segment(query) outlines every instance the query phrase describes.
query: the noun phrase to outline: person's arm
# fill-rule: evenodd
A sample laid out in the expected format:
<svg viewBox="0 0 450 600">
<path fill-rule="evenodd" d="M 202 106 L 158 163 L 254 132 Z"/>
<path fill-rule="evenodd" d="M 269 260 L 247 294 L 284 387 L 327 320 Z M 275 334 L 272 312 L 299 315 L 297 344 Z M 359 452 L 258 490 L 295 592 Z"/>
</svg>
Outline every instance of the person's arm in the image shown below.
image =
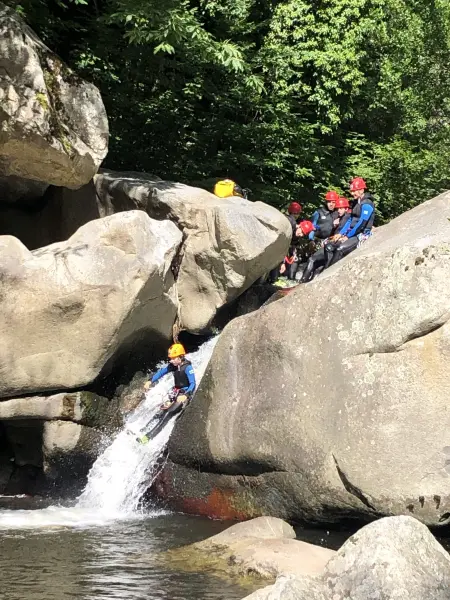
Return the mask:
<svg viewBox="0 0 450 600">
<path fill-rule="evenodd" d="M 337 233 L 339 235 L 348 237 L 348 232 L 351 226 L 352 219 L 350 215 L 350 218 L 346 220 L 343 226 L 339 227 Z"/>
<path fill-rule="evenodd" d="M 356 224 L 345 235 L 349 238 L 353 237 L 363 229 L 363 225 L 368 222 L 372 215 L 374 211 L 374 207 L 369 204 L 361 204 L 361 213 L 359 218 Z"/>
<path fill-rule="evenodd" d="M 184 388 L 182 390 L 184 394 L 190 394 L 194 392 L 196 385 L 196 381 L 194 371 L 192 365 L 189 365 L 186 370 L 185 372 L 189 382 L 189 386 Z"/>
<path fill-rule="evenodd" d="M 318 230 L 318 228 L 317 224 L 319 217 L 319 215 L 318 211 L 315 211 L 311 219 L 312 222 L 315 228 L 315 231 L 312 231 L 308 236 L 309 240 L 314 241 L 315 237 L 316 230 Z"/>
<path fill-rule="evenodd" d="M 165 375 L 169 373 L 171 369 L 169 364 L 164 367 L 160 368 L 153 376 L 151 380 L 152 384 L 156 382 Z"/>
</svg>

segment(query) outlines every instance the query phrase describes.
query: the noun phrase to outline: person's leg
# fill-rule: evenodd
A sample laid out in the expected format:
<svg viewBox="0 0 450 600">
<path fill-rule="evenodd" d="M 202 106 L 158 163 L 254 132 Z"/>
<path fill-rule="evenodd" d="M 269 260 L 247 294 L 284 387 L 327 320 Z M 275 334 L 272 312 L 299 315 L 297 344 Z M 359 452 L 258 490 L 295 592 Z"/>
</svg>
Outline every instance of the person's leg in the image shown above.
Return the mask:
<svg viewBox="0 0 450 600">
<path fill-rule="evenodd" d="M 286 272 L 288 279 L 295 281 L 296 274 L 298 267 L 299 263 L 296 259 L 292 264 L 288 265 L 288 267 Z"/>
<path fill-rule="evenodd" d="M 324 247 L 325 259 L 324 269 L 328 268 L 333 262 L 334 256 L 337 249 L 339 247 L 339 243 L 335 242 L 327 242 Z"/>
<path fill-rule="evenodd" d="M 313 254 L 309 259 L 306 267 L 303 273 L 301 280 L 302 284 L 312 280 L 314 278 L 315 272 L 317 268 L 324 265 L 326 258 L 325 254 L 325 250 L 322 248 Z"/>
<path fill-rule="evenodd" d="M 280 266 L 282 265 L 280 265 L 270 271 L 268 278 L 268 282 L 272 284 L 275 282 L 276 282 L 280 275 Z"/>
<path fill-rule="evenodd" d="M 334 264 L 357 248 L 359 241 L 356 235 L 353 237 L 338 245 L 338 246 L 328 266 Z"/>
</svg>

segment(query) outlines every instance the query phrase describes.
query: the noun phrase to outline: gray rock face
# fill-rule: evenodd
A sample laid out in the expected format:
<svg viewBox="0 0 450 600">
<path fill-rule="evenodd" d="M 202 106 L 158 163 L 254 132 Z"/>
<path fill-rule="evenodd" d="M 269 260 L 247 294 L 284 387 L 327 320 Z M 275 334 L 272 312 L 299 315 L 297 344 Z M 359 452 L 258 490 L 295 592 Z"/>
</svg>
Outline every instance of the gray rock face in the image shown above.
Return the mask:
<svg viewBox="0 0 450 600">
<path fill-rule="evenodd" d="M 106 114 L 99 92 L 94 86 L 80 79 L 54 54 L 48 49 L 12 9 L 0 4 L 0 174 L 16 176 L 60 186 L 76 188 L 88 182 L 96 172 L 107 152 L 108 142 L 108 126 Z"/>
<path fill-rule="evenodd" d="M 68 235 L 74 222 L 79 226 L 79 219 L 90 219 L 132 209 L 142 209 L 155 219 L 167 219 L 175 223 L 183 233 L 183 246 L 177 264 L 177 282 L 180 327 L 192 332 L 200 332 L 208 326 L 220 307 L 236 298 L 260 277 L 280 262 L 286 251 L 291 237 L 291 230 L 287 219 L 276 209 L 258 201 L 254 203 L 238 198 L 221 199 L 204 190 L 176 183 L 166 182 L 147 174 L 103 171 L 95 177 L 94 184 L 86 187 L 78 192 L 62 191 L 56 194 L 62 207 L 61 235 Z M 71 212 L 70 207 L 84 206 L 82 213 Z"/>
<path fill-rule="evenodd" d="M 161 492 L 176 498 L 177 505 L 184 508 L 183 499 L 203 498 L 211 493 L 222 494 L 245 515 L 271 514 L 282 518 L 327 521 L 345 516 L 366 516 L 412 514 L 429 525 L 444 525 L 450 520 L 450 419 L 446 403 L 450 393 L 450 285 L 450 192 L 427 202 L 376 230 L 374 237 L 358 250 L 308 285 L 300 286 L 285 298 L 230 323 L 223 332 L 195 398 L 176 427 L 170 442 L 170 454 L 173 464 L 167 467 Z"/>
<path fill-rule="evenodd" d="M 420 600 L 426 598 L 437 600 L 448 600 L 450 596 L 450 556 L 436 540 L 426 527 L 411 517 L 396 517 L 382 519 L 363 528 L 345 543 L 327 565 L 324 576 L 325 585 L 337 598 L 346 598 L 351 596 L 352 600 L 365 600 L 369 598 L 395 598 L 401 600 Z"/>
<path fill-rule="evenodd" d="M 31 253 L 15 237 L 0 237 L 0 270 L 2 282 L 0 329 L 0 397 L 51 390 L 77 389 L 93 381 L 123 351 L 138 340 L 147 339 L 155 344 L 168 342 L 176 314 L 176 300 L 171 265 L 181 240 L 181 234 L 173 223 L 152 221 L 143 211 L 130 211 L 89 223 L 81 228 L 66 242 L 52 245 Z"/>
<path fill-rule="evenodd" d="M 248 596 L 243 600 L 340 600 L 327 594 L 321 581 L 305 576 L 299 576 L 285 575 L 279 577 L 274 585 L 269 586 L 259 590 Z"/>
<path fill-rule="evenodd" d="M 356 600 L 385 600 L 389 599 L 404 600 L 444 600 L 450 599 L 450 557 L 425 526 L 412 517 L 393 517 L 380 520 L 365 527 L 347 541 L 331 559 L 326 566 L 324 574 L 318 578 L 298 577 L 280 577 L 274 585 L 248 596 L 247 600 L 341 600 L 349 599 Z"/>
<path fill-rule="evenodd" d="M 112 402 L 105 398 L 89 392 L 85 392 L 61 393 L 45 396 L 21 397 L 0 402 L 0 421 L 37 420 L 47 421 L 54 420 L 67 420 L 98 429 L 111 430 L 120 426 L 121 420 L 117 404 Z"/>
</svg>

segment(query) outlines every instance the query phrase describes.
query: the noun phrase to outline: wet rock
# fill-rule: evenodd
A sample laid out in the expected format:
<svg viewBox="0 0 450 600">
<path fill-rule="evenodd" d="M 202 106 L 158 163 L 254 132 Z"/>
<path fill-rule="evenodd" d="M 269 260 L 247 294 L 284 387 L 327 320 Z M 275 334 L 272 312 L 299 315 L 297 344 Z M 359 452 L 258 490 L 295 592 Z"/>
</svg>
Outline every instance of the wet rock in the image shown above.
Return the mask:
<svg viewBox="0 0 450 600">
<path fill-rule="evenodd" d="M 53 481 L 58 485 L 67 484 L 74 485 L 83 481 L 96 458 L 104 448 L 107 440 L 100 431 L 76 423 L 64 421 L 46 421 L 43 426 L 43 471 L 47 478 Z"/>
<path fill-rule="evenodd" d="M 96 172 L 107 152 L 108 142 L 108 124 L 105 110 L 98 90 L 92 85 L 80 79 L 54 54 L 43 43 L 12 9 L 0 3 L 0 175 L 15 176 L 48 184 L 76 188 L 88 182 Z"/>
<path fill-rule="evenodd" d="M 249 521 L 234 525 L 222 532 L 204 541 L 182 548 L 170 551 L 168 554 L 170 561 L 181 568 L 186 564 L 192 569 L 208 568 L 214 570 L 223 571 L 242 576 L 250 575 L 265 579 L 273 579 L 282 574 L 311 574 L 322 573 L 326 563 L 334 555 L 334 551 L 295 540 L 295 533 L 290 525 L 280 519 L 269 517 L 260 517 Z"/>
<path fill-rule="evenodd" d="M 329 561 L 323 574 L 318 578 L 296 577 L 283 577 L 278 579 L 276 584 L 248 596 L 247 600 L 305 600 L 347 600 L 387 599 L 394 598 L 400 600 L 448 600 L 450 596 L 450 557 L 425 526 L 412 517 L 393 517 L 382 519 L 365 527 L 347 541 Z"/>
<path fill-rule="evenodd" d="M 89 384 L 99 375 L 107 372 L 121 360 L 129 364 L 131 349 L 136 354 L 141 346 L 155 350 L 168 344 L 176 314 L 176 299 L 171 266 L 181 240 L 181 234 L 173 223 L 153 221 L 143 211 L 130 211 L 91 222 L 79 229 L 69 240 L 30 252 L 14 237 L 0 237 L 0 273 L 2 284 L 0 299 L 0 396 L 5 397 L 55 390 L 75 389 Z"/>
<path fill-rule="evenodd" d="M 3 428 L 14 458 L 14 465 L 17 467 L 24 467 L 29 466 L 38 468 L 42 468 L 43 462 L 42 446 L 43 442 L 43 421 L 36 422 L 23 419 L 19 421 L 12 421 L 3 423 Z"/>
<path fill-rule="evenodd" d="M 450 312 L 450 193 L 446 193 L 408 212 L 379 229 L 366 244 L 307 285 L 299 286 L 284 298 L 230 323 L 223 331 L 195 397 L 174 429 L 169 445 L 169 455 L 174 465 L 167 464 L 163 488 L 179 503 L 197 507 L 212 494 L 227 496 L 228 505 L 238 506 L 241 517 L 269 514 L 291 520 L 330 522 L 349 517 L 371 519 L 382 515 L 411 514 L 430 525 L 445 526 L 450 520 L 450 453 L 446 399 L 450 394 Z"/>
<path fill-rule="evenodd" d="M 144 398 L 144 385 L 148 380 L 148 375 L 142 371 L 138 371 L 127 384 L 121 384 L 115 389 L 114 394 L 113 402 L 117 404 L 122 414 L 127 415 L 134 411 Z"/>
</svg>

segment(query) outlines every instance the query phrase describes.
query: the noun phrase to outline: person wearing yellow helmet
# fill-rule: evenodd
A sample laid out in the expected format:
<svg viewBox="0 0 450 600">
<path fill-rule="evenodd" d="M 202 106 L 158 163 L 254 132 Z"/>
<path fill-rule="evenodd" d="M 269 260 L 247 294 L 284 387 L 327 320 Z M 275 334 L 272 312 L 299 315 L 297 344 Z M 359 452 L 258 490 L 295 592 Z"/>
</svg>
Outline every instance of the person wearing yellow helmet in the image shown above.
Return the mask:
<svg viewBox="0 0 450 600">
<path fill-rule="evenodd" d="M 195 390 L 196 384 L 195 374 L 191 362 L 186 359 L 186 352 L 184 346 L 179 343 L 175 343 L 168 349 L 168 356 L 169 360 L 168 364 L 158 370 L 153 376 L 151 380 L 144 385 L 144 389 L 148 390 L 150 386 L 169 373 L 173 373 L 174 381 L 174 386 L 169 394 L 168 400 L 161 406 L 161 410 L 165 412 L 164 418 L 158 420 L 155 426 L 148 432 L 136 439 L 140 442 L 144 444 L 148 442 L 151 436 L 153 437 L 159 433 L 170 418 L 172 416 L 182 410 L 189 400 Z"/>
</svg>

